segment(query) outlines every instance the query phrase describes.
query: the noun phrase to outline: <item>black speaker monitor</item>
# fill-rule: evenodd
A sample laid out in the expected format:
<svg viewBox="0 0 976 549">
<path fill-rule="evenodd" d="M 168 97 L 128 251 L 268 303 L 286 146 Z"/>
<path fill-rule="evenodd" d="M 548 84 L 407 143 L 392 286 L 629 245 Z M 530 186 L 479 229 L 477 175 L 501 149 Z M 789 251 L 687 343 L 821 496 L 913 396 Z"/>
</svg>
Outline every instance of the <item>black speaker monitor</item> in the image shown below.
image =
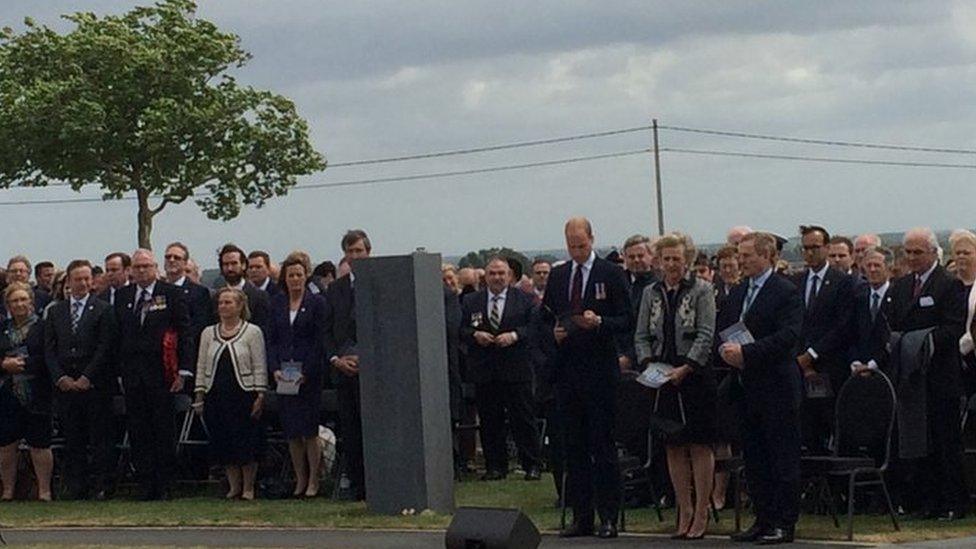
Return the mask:
<svg viewBox="0 0 976 549">
<path fill-rule="evenodd" d="M 458 507 L 446 534 L 445 543 L 447 549 L 537 549 L 541 540 L 539 532 L 529 518 L 518 509 L 465 507 Z"/>
</svg>

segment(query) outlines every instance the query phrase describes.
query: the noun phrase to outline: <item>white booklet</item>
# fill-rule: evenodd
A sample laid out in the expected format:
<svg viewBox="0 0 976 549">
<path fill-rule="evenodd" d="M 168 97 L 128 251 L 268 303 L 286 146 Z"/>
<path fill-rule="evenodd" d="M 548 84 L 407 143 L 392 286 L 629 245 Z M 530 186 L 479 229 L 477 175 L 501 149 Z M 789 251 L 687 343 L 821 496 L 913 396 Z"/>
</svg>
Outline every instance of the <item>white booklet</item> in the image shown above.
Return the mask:
<svg viewBox="0 0 976 549">
<path fill-rule="evenodd" d="M 756 342 L 751 333 L 743 322 L 740 321 L 719 332 L 719 337 L 723 343 L 733 343 L 743 345 Z"/>
<path fill-rule="evenodd" d="M 300 387 L 299 381 L 302 375 L 302 365 L 300 362 L 286 361 L 281 364 L 282 379 L 277 382 L 276 389 L 276 393 L 282 395 L 298 395 Z"/>
<path fill-rule="evenodd" d="M 661 387 L 669 381 L 668 375 L 675 368 L 667 364 L 661 363 L 650 363 L 644 371 L 637 377 L 637 382 L 650 388 L 657 389 Z"/>
</svg>

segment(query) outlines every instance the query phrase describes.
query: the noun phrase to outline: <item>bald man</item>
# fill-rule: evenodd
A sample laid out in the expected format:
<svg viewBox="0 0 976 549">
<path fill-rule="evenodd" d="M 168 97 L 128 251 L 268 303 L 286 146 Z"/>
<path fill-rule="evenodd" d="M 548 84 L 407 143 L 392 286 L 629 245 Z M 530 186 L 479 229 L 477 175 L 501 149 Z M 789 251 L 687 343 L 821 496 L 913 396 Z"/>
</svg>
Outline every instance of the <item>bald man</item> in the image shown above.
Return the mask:
<svg viewBox="0 0 976 549">
<path fill-rule="evenodd" d="M 616 538 L 620 496 L 619 475 L 613 436 L 616 392 L 619 376 L 615 335 L 632 333 L 631 304 L 623 269 L 596 256 L 593 250 L 594 238 L 590 222 L 584 218 L 571 218 L 564 228 L 567 250 L 572 260 L 552 269 L 543 301 L 543 308 L 553 316 L 553 334 L 557 347 L 555 363 L 559 409 L 562 416 L 568 475 L 566 498 L 573 511 L 573 523 L 559 534 L 564 537 L 590 536 L 594 533 L 594 506 L 600 518 L 599 538 Z"/>
</svg>

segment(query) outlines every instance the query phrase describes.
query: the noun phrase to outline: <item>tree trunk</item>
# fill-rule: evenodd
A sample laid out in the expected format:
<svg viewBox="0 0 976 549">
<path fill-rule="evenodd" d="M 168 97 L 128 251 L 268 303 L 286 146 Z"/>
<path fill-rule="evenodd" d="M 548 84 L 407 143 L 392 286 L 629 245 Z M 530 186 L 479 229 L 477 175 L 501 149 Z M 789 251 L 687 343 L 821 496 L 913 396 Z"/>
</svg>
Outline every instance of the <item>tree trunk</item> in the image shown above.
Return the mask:
<svg viewBox="0 0 976 549">
<path fill-rule="evenodd" d="M 154 213 L 149 206 L 149 194 L 147 190 L 137 189 L 138 207 L 138 211 L 137 215 L 138 223 L 138 248 L 152 249 L 151 241 L 152 225 Z"/>
</svg>

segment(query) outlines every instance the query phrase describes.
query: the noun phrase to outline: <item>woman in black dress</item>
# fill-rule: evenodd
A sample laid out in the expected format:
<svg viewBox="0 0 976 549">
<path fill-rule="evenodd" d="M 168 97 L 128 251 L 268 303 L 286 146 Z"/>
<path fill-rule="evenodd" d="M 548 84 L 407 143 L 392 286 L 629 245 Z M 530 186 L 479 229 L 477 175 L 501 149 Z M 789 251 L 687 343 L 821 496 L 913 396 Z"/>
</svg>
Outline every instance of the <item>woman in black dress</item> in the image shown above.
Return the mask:
<svg viewBox="0 0 976 549">
<path fill-rule="evenodd" d="M 689 238 L 682 235 L 672 234 L 660 239 L 654 244 L 664 272 L 664 279 L 645 288 L 641 302 L 635 336 L 635 348 L 639 363 L 644 366 L 652 362 L 663 363 L 674 367 L 668 375 L 668 382 L 659 389 L 658 415 L 684 422 L 684 427 L 665 441 L 668 466 L 679 510 L 678 528 L 674 537 L 678 539 L 699 539 L 705 535 L 714 473 L 713 445 L 716 441 L 717 397 L 715 378 L 710 365 L 715 318 L 715 295 L 710 283 L 688 274 L 688 266 L 694 256 L 694 248 Z"/>
<path fill-rule="evenodd" d="M 202 330 L 198 356 L 194 408 L 198 414 L 202 414 L 209 433 L 211 453 L 215 462 L 224 466 L 229 486 L 227 498 L 254 499 L 258 456 L 264 443 L 264 434 L 261 420 L 267 383 L 267 367 L 264 338 L 259 326 L 246 322 L 249 315 L 246 295 L 239 289 L 226 287 L 216 292 L 219 323 Z"/>
<path fill-rule="evenodd" d="M 279 385 L 289 376 L 289 371 L 299 373 L 299 390 L 297 395 L 284 395 L 278 390 L 279 413 L 285 437 L 289 442 L 289 449 L 296 478 L 294 496 L 315 497 L 319 489 L 319 467 L 321 459 L 321 448 L 318 437 L 324 364 L 325 300 L 321 295 L 314 295 L 306 288 L 310 270 L 310 262 L 306 254 L 294 251 L 281 264 L 281 278 L 286 291 L 272 298 L 268 334 L 269 367 Z"/>
<path fill-rule="evenodd" d="M 18 447 L 22 439 L 29 445 L 31 458 L 37 480 L 37 498 L 42 501 L 51 501 L 51 478 L 53 467 L 53 455 L 50 448 L 52 431 L 52 385 L 44 360 L 44 347 L 43 326 L 35 312 L 34 295 L 29 286 L 22 282 L 12 282 L 4 291 L 4 300 L 10 316 L 0 328 L 0 411 L 0 475 L 3 485 L 2 501 L 13 500 L 15 489 Z"/>
</svg>

